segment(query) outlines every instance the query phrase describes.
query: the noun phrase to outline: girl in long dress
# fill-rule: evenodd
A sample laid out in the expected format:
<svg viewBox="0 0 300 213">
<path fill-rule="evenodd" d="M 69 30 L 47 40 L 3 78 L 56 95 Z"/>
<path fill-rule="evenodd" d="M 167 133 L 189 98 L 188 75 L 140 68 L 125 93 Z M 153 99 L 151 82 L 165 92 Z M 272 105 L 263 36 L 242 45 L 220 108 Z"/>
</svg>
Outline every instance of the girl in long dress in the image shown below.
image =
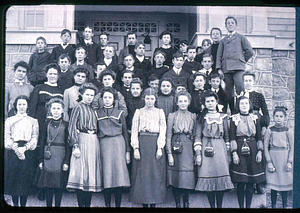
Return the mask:
<svg viewBox="0 0 300 213">
<path fill-rule="evenodd" d="M 185 91 L 181 91 L 175 95 L 175 101 L 177 104 L 179 109 L 175 112 L 169 114 L 167 126 L 167 133 L 166 152 L 168 155 L 167 178 L 167 185 L 172 187 L 174 197 L 177 209 L 181 207 L 180 201 L 182 194 L 184 209 L 189 207 L 188 199 L 189 201 L 189 191 L 195 189 L 194 159 L 193 141 L 194 127 L 196 120 L 196 114 L 189 112 L 188 109 L 191 99 L 191 95 Z M 174 143 L 178 142 L 182 143 L 179 146 Z"/>
<path fill-rule="evenodd" d="M 100 148 L 100 144 L 97 135 L 97 119 L 95 110 L 90 105 L 93 100 L 95 95 L 97 92 L 97 88 L 91 83 L 84 83 L 79 90 L 80 95 L 82 99 L 76 107 L 72 111 L 69 123 L 69 133 L 68 142 L 73 148 L 70 165 L 70 171 L 67 185 L 67 189 L 76 189 L 77 197 L 79 207 L 91 207 L 92 192 L 100 192 L 102 189 L 101 165 Z"/>
<path fill-rule="evenodd" d="M 144 207 L 148 207 L 148 203 L 151 207 L 155 207 L 155 204 L 164 202 L 166 195 L 166 160 L 164 148 L 166 143 L 166 124 L 165 115 L 162 109 L 159 109 L 154 106 L 157 99 L 157 93 L 155 89 L 151 88 L 147 88 L 143 93 L 143 97 L 145 101 L 145 107 L 136 110 L 133 118 L 132 125 L 131 145 L 134 150 L 134 156 L 132 164 L 131 189 L 129 198 L 131 202 L 143 204 Z"/>
<path fill-rule="evenodd" d="M 211 208 L 215 208 L 217 203 L 217 208 L 222 208 L 223 198 L 225 191 L 233 189 L 234 187 L 231 181 L 229 170 L 229 163 L 227 155 L 227 151 L 229 150 L 229 135 L 227 115 L 217 111 L 218 98 L 217 94 L 209 90 L 204 92 L 204 100 L 205 108 L 200 116 L 196 125 L 196 133 L 194 145 L 194 149 L 196 153 L 196 163 L 198 167 L 198 178 L 195 190 L 198 191 L 202 191 L 206 192 Z"/>
<path fill-rule="evenodd" d="M 12 197 L 13 205 L 17 207 L 19 206 L 24 207 L 26 206 L 27 196 L 35 194 L 33 183 L 36 169 L 35 162 L 36 161 L 34 151 L 36 149 L 39 132 L 38 120 L 27 115 L 29 99 L 26 95 L 21 95 L 16 97 L 14 104 L 14 108 L 18 111 L 16 115 L 8 118 L 5 122 L 5 149 L 4 182 L 4 194 L 11 195 Z M 20 199 L 20 205 L 18 204 Z"/>
</svg>

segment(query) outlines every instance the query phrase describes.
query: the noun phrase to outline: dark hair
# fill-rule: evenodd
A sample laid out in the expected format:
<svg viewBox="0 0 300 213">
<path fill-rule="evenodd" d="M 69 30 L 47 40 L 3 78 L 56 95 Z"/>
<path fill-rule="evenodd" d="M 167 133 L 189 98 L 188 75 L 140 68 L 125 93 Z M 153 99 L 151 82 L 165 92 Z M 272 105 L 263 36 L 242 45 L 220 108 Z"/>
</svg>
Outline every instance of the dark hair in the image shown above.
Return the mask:
<svg viewBox="0 0 300 213">
<path fill-rule="evenodd" d="M 113 79 L 114 81 L 116 79 L 116 75 L 114 71 L 110 69 L 105 69 L 107 70 L 102 71 L 100 74 L 99 78 L 102 83 L 102 81 L 104 76 L 106 75 L 110 75 Z"/>
<path fill-rule="evenodd" d="M 205 99 L 209 97 L 214 97 L 216 99 L 217 105 L 218 103 L 219 98 L 218 95 L 216 93 L 210 90 L 207 90 L 203 92 L 202 97 L 204 101 L 204 107 L 205 105 Z M 204 125 L 204 118 L 208 112 L 208 109 L 205 107 L 202 112 L 199 116 L 199 118 L 198 116 L 200 122 L 202 125 L 202 130 Z M 216 109 L 218 112 L 218 108 L 216 105 Z"/>
<path fill-rule="evenodd" d="M 77 45 L 76 48 L 75 52 L 76 51 L 80 49 L 84 49 L 86 54 L 87 54 L 87 50 L 85 46 L 81 45 Z"/>
<path fill-rule="evenodd" d="M 26 68 L 26 73 L 28 73 L 28 64 L 24 61 L 21 61 L 17 62 L 14 66 L 14 71 L 16 71 L 16 70 L 19 66 L 25 68 Z"/>
<path fill-rule="evenodd" d="M 188 45 L 190 43 L 186 40 L 180 40 L 179 44 L 184 44 Z"/>
<path fill-rule="evenodd" d="M 196 49 L 196 46 L 192 45 L 189 45 L 187 48 L 187 52 L 191 49 Z"/>
<path fill-rule="evenodd" d="M 156 100 L 155 102 L 157 102 L 158 96 L 157 91 L 155 89 L 151 88 L 146 88 L 148 89 L 145 89 L 142 95 L 142 98 L 144 101 L 145 97 L 145 96 L 150 95 L 154 95 Z"/>
<path fill-rule="evenodd" d="M 160 80 L 159 89 L 161 86 L 162 82 L 166 81 L 170 82 L 170 83 L 172 87 L 172 90 L 175 86 L 173 80 L 170 78 L 163 78 Z"/>
<path fill-rule="evenodd" d="M 78 73 L 85 73 L 86 75 L 86 79 L 90 78 L 89 77 L 89 73 L 90 74 L 89 70 L 88 70 L 85 68 L 81 66 L 78 67 L 78 68 L 73 71 L 73 76 L 74 76 Z"/>
<path fill-rule="evenodd" d="M 48 73 L 49 69 L 53 69 L 52 68 L 57 70 L 58 71 L 58 75 L 59 75 L 61 71 L 60 72 L 60 67 L 56 64 L 58 63 L 52 63 L 54 62 L 51 63 L 47 65 L 46 65 L 45 69 L 46 75 Z"/>
<path fill-rule="evenodd" d="M 142 41 L 137 41 L 135 45 L 135 48 L 133 49 L 137 49 L 140 45 L 145 46 L 145 43 Z"/>
<path fill-rule="evenodd" d="M 183 82 L 181 83 L 179 83 L 175 85 L 175 89 L 177 89 L 177 87 L 181 86 L 186 88 L 187 90 L 187 84 Z"/>
<path fill-rule="evenodd" d="M 184 96 L 188 97 L 189 103 L 190 105 L 191 101 L 191 97 L 190 93 L 189 93 L 186 91 L 181 91 L 175 94 L 175 102 L 177 105 L 179 96 Z"/>
<path fill-rule="evenodd" d="M 17 104 L 18 100 L 23 99 L 27 101 L 27 108 L 29 105 L 30 99 L 28 99 L 30 98 L 25 95 L 20 95 L 18 96 L 17 96 L 13 104 L 13 106 L 16 113 L 17 111 Z"/>
<path fill-rule="evenodd" d="M 213 44 L 212 43 L 210 39 L 203 39 L 202 42 L 201 46 L 202 45 L 203 47 L 205 41 L 206 42 L 209 44 Z"/>
<path fill-rule="evenodd" d="M 94 90 L 95 92 L 95 96 L 98 92 L 98 90 L 96 86 L 92 83 L 85 83 L 81 85 L 79 89 L 80 96 L 85 93 L 86 90 L 89 89 Z"/>
<path fill-rule="evenodd" d="M 183 59 L 184 57 L 182 53 L 177 51 L 178 52 L 176 52 L 172 55 L 172 59 L 178 58 L 182 57 Z"/>
<path fill-rule="evenodd" d="M 286 118 L 287 114 L 287 110 L 289 110 L 284 106 L 276 106 L 274 110 L 273 115 L 274 116 L 276 112 L 283 112 L 283 113 Z"/>
<path fill-rule="evenodd" d="M 203 49 L 202 48 L 201 46 L 197 46 L 196 48 L 196 52 L 198 52 L 199 49 Z"/>
<path fill-rule="evenodd" d="M 208 57 L 212 58 L 211 59 L 213 63 L 213 59 L 214 60 L 212 55 L 208 53 L 205 53 L 202 57 L 202 62 L 204 58 Z"/>
<path fill-rule="evenodd" d="M 154 58 L 157 56 L 155 55 L 162 54 L 166 60 L 166 53 L 160 50 L 156 51 L 154 54 Z"/>
<path fill-rule="evenodd" d="M 211 29 L 210 35 L 212 35 L 212 31 L 214 30 L 218 30 L 220 33 L 221 38 L 222 36 L 222 32 L 220 28 L 215 27 Z"/>
<path fill-rule="evenodd" d="M 235 22 L 237 26 L 237 19 L 236 18 L 232 16 L 228 16 L 225 20 L 225 27 L 227 24 L 227 20 L 229 19 L 233 19 Z"/>
<path fill-rule="evenodd" d="M 243 73 L 242 78 L 244 81 L 244 76 L 253 76 L 253 77 L 255 81 L 255 73 L 250 71 L 247 71 Z"/>
<path fill-rule="evenodd" d="M 114 56 L 116 54 L 115 47 L 113 45 L 109 44 L 105 46 L 104 49 L 104 50 L 108 47 L 109 47 L 113 48 Z"/>
<path fill-rule="evenodd" d="M 46 39 L 43 37 L 41 36 L 36 39 L 36 44 L 38 40 L 43 40 L 45 44 L 47 44 Z"/>
<path fill-rule="evenodd" d="M 134 56 L 132 54 L 128 53 L 129 54 L 125 54 L 123 58 L 123 61 L 126 57 L 131 56 L 134 61 Z"/>
<path fill-rule="evenodd" d="M 210 80 L 214 78 L 220 78 L 221 81 L 223 78 L 219 73 L 215 72 L 213 73 L 212 73 L 208 76 L 208 80 Z"/>
<path fill-rule="evenodd" d="M 135 38 L 137 38 L 137 34 L 135 32 L 131 31 L 129 31 L 126 36 L 128 38 L 129 35 L 135 35 Z"/>
<path fill-rule="evenodd" d="M 46 107 L 49 111 L 53 103 L 57 103 L 61 104 L 63 109 L 64 109 L 65 105 L 64 101 L 60 98 L 52 98 L 46 103 Z"/>
<path fill-rule="evenodd" d="M 161 40 L 163 36 L 166 35 L 170 35 L 171 39 L 172 42 L 173 38 L 173 35 L 168 31 L 163 31 L 159 36 L 159 37 Z"/>
<path fill-rule="evenodd" d="M 110 35 L 105 31 L 104 31 L 100 33 L 99 37 L 100 39 L 101 35 L 106 35 L 108 40 L 110 38 L 108 36 Z"/>
<path fill-rule="evenodd" d="M 158 74 L 152 73 L 149 77 L 149 82 L 152 81 L 159 80 L 158 76 L 156 75 Z"/>
<path fill-rule="evenodd" d="M 102 65 L 101 66 L 105 65 L 107 67 L 105 63 L 103 62 L 96 62 L 93 67 L 94 67 L 95 71 L 96 70 L 98 65 Z"/>
<path fill-rule="evenodd" d="M 143 82 L 138 78 L 133 78 L 130 84 L 130 88 L 131 87 L 133 86 L 131 85 L 135 83 L 140 84 L 142 90 L 143 86 Z"/>
<path fill-rule="evenodd" d="M 68 54 L 63 54 L 59 56 L 58 60 L 65 59 L 66 57 L 71 64 L 71 60 Z"/>
<path fill-rule="evenodd" d="M 133 78 L 134 73 L 130 70 L 126 69 L 122 72 L 122 76 L 123 78 L 125 73 L 130 73 L 132 76 Z"/>
<path fill-rule="evenodd" d="M 114 103 L 113 101 L 114 104 L 117 99 L 118 101 L 118 94 L 117 90 L 111 87 L 103 87 L 100 92 L 100 96 L 102 100 L 103 97 L 105 92 L 109 92 L 113 94 L 114 99 Z"/>
<path fill-rule="evenodd" d="M 202 76 L 206 82 L 207 76 L 201 72 L 197 71 L 199 72 L 194 73 L 191 77 L 191 78 L 194 83 L 194 79 L 195 80 L 197 76 Z"/>
<path fill-rule="evenodd" d="M 87 25 L 85 26 L 83 31 L 85 31 L 86 28 L 88 28 L 92 30 L 92 34 L 94 31 L 93 27 L 92 27 L 88 25 Z"/>
<path fill-rule="evenodd" d="M 61 36 L 67 33 L 70 35 L 71 38 L 71 31 L 67 29 L 63 29 L 61 32 Z"/>
<path fill-rule="evenodd" d="M 240 106 L 240 101 L 246 99 L 249 101 L 250 109 L 249 108 L 249 113 L 252 113 L 253 111 L 253 106 L 251 101 L 248 97 L 244 96 L 240 96 L 242 97 L 238 98 L 236 107 L 237 109 L 236 108 L 237 113 L 240 113 L 240 109 L 239 104 Z"/>
</svg>

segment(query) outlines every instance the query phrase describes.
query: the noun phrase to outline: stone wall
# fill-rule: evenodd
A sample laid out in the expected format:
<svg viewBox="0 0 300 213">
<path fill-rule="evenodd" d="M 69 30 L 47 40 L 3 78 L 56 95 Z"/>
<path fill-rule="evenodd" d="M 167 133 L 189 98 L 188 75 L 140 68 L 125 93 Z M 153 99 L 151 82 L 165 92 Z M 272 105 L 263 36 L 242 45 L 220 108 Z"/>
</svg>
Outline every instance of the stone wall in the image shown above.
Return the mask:
<svg viewBox="0 0 300 213">
<path fill-rule="evenodd" d="M 271 125 L 273 122 L 272 116 L 275 106 L 282 105 L 286 106 L 288 109 L 288 127 L 294 127 L 295 111 L 295 61 L 295 51 L 288 51 L 268 49 L 254 49 L 255 53 L 254 57 L 250 59 L 247 65 L 247 70 L 253 70 L 256 74 L 256 83 L 255 90 L 264 94 L 268 107 L 271 118 Z M 13 67 L 15 63 L 21 60 L 28 62 L 31 54 L 35 51 L 35 45 L 6 45 L 6 82 L 13 82 Z M 47 49 L 50 53 L 55 45 L 47 45 Z"/>
</svg>

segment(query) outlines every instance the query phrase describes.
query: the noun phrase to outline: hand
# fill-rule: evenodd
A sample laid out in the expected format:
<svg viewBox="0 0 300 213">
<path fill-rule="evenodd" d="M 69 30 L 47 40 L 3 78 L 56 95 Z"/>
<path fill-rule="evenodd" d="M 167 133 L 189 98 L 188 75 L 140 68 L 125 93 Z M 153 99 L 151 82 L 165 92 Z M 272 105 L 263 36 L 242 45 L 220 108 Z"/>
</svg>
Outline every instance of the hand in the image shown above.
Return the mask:
<svg viewBox="0 0 300 213">
<path fill-rule="evenodd" d="M 261 132 L 262 136 L 264 136 L 266 129 L 266 127 L 262 127 L 262 131 Z"/>
<path fill-rule="evenodd" d="M 168 154 L 168 160 L 169 166 L 174 166 L 174 159 L 172 154 Z"/>
<path fill-rule="evenodd" d="M 140 161 L 140 154 L 139 149 L 134 149 L 134 158 L 139 161 Z"/>
<path fill-rule="evenodd" d="M 24 154 L 26 150 L 26 149 L 25 145 L 24 147 L 19 147 L 18 150 L 21 154 Z"/>
<path fill-rule="evenodd" d="M 197 154 L 199 155 L 196 155 L 196 160 L 195 164 L 198 166 L 201 166 L 202 162 L 201 154 Z"/>
<path fill-rule="evenodd" d="M 69 167 L 67 164 L 63 164 L 63 171 L 67 171 Z"/>
<path fill-rule="evenodd" d="M 157 148 L 156 156 L 156 160 L 159 160 L 162 156 L 162 150 L 160 147 L 158 150 Z"/>
<path fill-rule="evenodd" d="M 258 151 L 256 157 L 256 162 L 259 163 L 262 161 L 262 151 Z"/>
<path fill-rule="evenodd" d="M 238 154 L 235 152 L 232 153 L 233 163 L 237 165 L 241 162 L 240 161 Z"/>
<path fill-rule="evenodd" d="M 126 161 L 126 163 L 129 164 L 131 160 L 130 157 L 130 152 L 126 152 L 126 157 L 125 155 Z"/>
<path fill-rule="evenodd" d="M 39 167 L 42 171 L 43 167 L 43 163 L 40 163 L 39 166 Z"/>
<path fill-rule="evenodd" d="M 25 160 L 26 159 L 25 154 L 20 152 L 18 147 L 16 150 L 15 148 L 15 153 L 20 160 Z"/>
<path fill-rule="evenodd" d="M 227 141 L 226 145 L 227 153 L 230 149 L 230 143 L 228 142 Z"/>
<path fill-rule="evenodd" d="M 224 77 L 224 74 L 222 70 L 220 69 L 219 68 L 218 72 L 220 75 Z"/>
<path fill-rule="evenodd" d="M 81 152 L 79 148 L 75 148 L 72 153 L 73 154 L 75 158 L 79 158 L 81 156 Z"/>
<path fill-rule="evenodd" d="M 288 172 L 292 171 L 292 163 L 290 162 L 288 162 L 286 166 L 286 172 Z"/>
<path fill-rule="evenodd" d="M 272 173 L 275 172 L 275 168 L 272 162 L 269 162 L 267 165 L 268 171 Z"/>
</svg>

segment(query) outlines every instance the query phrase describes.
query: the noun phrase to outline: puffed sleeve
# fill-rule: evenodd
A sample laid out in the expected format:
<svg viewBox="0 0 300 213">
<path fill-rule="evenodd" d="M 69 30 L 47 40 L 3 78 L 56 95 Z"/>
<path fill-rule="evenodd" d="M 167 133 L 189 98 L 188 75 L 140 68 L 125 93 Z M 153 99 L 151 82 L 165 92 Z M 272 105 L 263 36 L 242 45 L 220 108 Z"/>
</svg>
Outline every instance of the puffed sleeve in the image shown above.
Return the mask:
<svg viewBox="0 0 300 213">
<path fill-rule="evenodd" d="M 66 91 L 65 89 L 63 97 L 64 105 L 64 111 L 63 120 L 68 122 L 69 121 L 69 117 L 68 113 L 70 101 L 69 97 L 69 93 L 67 89 Z"/>
<path fill-rule="evenodd" d="M 287 131 L 287 135 L 288 141 L 289 151 L 288 162 L 289 162 L 293 163 L 294 151 L 294 140 L 292 128 L 291 128 Z"/>
<path fill-rule="evenodd" d="M 159 134 L 157 142 L 157 145 L 158 149 L 161 149 L 165 147 L 166 141 L 166 120 L 164 112 L 162 109 L 159 109 Z"/>
<path fill-rule="evenodd" d="M 91 104 L 92 108 L 95 109 L 95 110 L 100 108 L 100 101 L 102 100 L 100 96 L 100 93 L 99 93 L 97 94 L 96 94 Z"/>
<path fill-rule="evenodd" d="M 122 124 L 122 133 L 125 141 L 126 147 L 126 152 L 130 152 L 131 151 L 129 143 L 129 138 L 127 128 L 125 116 L 123 111 L 120 118 L 120 120 Z"/>
<path fill-rule="evenodd" d="M 201 151 L 202 149 L 202 127 L 200 119 L 197 119 L 195 126 L 195 130 L 194 133 L 195 131 L 194 144 L 194 150 L 197 151 Z"/>
<path fill-rule="evenodd" d="M 4 144 L 6 149 L 12 149 L 12 147 L 14 143 L 14 142 L 11 136 L 12 136 L 11 128 L 12 126 L 11 120 L 12 118 L 13 120 L 13 116 L 11 119 L 8 119 L 5 121 L 5 137 Z"/>
<path fill-rule="evenodd" d="M 230 151 L 233 152 L 237 150 L 236 134 L 236 128 L 237 128 L 234 121 L 231 118 L 230 120 L 230 135 L 229 133 L 230 139 Z"/>
<path fill-rule="evenodd" d="M 172 154 L 171 142 L 173 133 L 173 129 L 174 117 L 174 113 L 170 113 L 168 117 L 167 128 L 166 143 L 166 153 L 168 154 Z"/>
<path fill-rule="evenodd" d="M 31 118 L 31 124 L 32 132 L 30 141 L 28 141 L 25 145 L 27 148 L 27 150 L 35 150 L 35 147 L 36 149 L 39 133 L 39 127 L 37 119 L 35 119 Z"/>
<path fill-rule="evenodd" d="M 137 108 L 136 110 L 133 117 L 132 121 L 131 136 L 131 147 L 132 145 L 133 149 L 135 149 L 139 148 L 139 142 L 138 138 L 139 128 L 140 112 L 139 108 L 138 110 Z"/>
<path fill-rule="evenodd" d="M 266 161 L 267 162 L 271 162 L 271 159 L 269 151 L 269 146 L 272 133 L 271 129 L 269 128 L 268 128 L 265 133 L 264 138 L 264 144 L 263 142 L 264 148 L 264 153 Z"/>
<path fill-rule="evenodd" d="M 68 142 L 70 146 L 73 146 L 74 144 L 78 144 L 78 139 L 77 124 L 78 120 L 79 122 L 79 117 L 81 112 L 80 107 L 78 104 L 72 111 L 70 118 L 68 129 L 69 134 L 68 137 Z"/>
</svg>

